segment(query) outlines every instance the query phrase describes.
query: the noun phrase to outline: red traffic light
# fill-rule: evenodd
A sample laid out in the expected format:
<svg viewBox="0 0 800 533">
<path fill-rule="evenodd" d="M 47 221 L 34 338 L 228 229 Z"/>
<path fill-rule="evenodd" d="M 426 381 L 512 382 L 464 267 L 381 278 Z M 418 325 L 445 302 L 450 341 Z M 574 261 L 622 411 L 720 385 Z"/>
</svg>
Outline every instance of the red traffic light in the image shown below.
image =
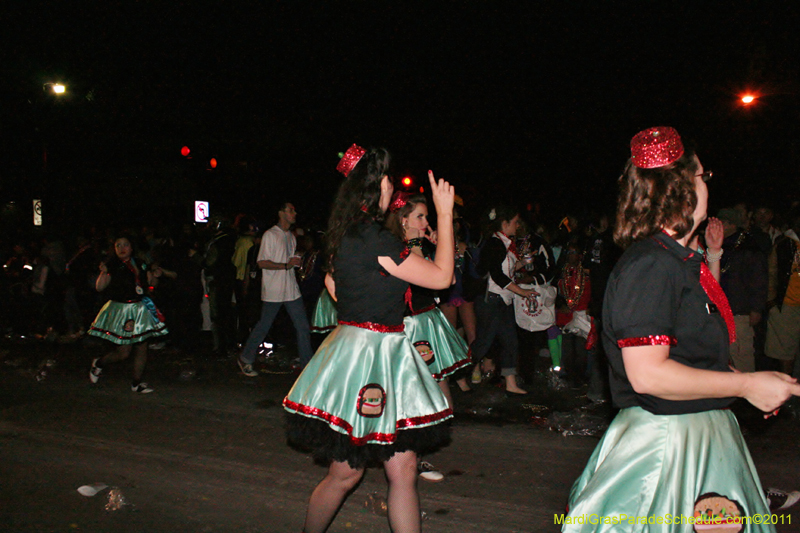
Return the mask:
<svg viewBox="0 0 800 533">
<path fill-rule="evenodd" d="M 180 151 L 181 155 L 185 157 L 189 155 L 190 154 L 190 150 L 187 146 L 183 146 Z"/>
</svg>

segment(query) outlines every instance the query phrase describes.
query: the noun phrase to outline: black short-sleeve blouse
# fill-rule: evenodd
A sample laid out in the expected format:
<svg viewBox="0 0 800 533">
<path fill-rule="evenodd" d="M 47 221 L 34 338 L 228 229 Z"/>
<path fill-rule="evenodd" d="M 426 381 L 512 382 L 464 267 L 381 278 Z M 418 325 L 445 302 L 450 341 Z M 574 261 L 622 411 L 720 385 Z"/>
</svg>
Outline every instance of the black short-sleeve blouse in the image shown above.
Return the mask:
<svg viewBox="0 0 800 533">
<path fill-rule="evenodd" d="M 343 237 L 334 262 L 334 271 L 333 275 L 336 287 L 338 319 L 342 322 L 370 322 L 390 326 L 402 325 L 405 305 L 404 296 L 409 284 L 388 274 L 378 263 L 378 257 L 388 257 L 398 265 L 407 257 L 407 251 L 403 242 L 376 223 L 365 223 L 353 227 Z"/>
<path fill-rule="evenodd" d="M 406 314 L 415 314 L 436 305 L 437 291 L 415 285 L 411 285 L 411 308 L 406 310 Z M 427 260 L 433 260 L 435 252 L 435 246 L 428 240 L 424 238 L 419 243 L 423 257 Z M 409 253 L 412 253 L 409 246 Z"/>
<path fill-rule="evenodd" d="M 118 302 L 136 302 L 142 300 L 142 295 L 137 293 L 136 289 L 137 285 L 137 278 L 135 273 L 122 261 L 116 257 L 112 257 L 106 264 L 108 273 L 110 274 L 110 282 L 102 294 L 110 300 Z M 137 265 L 139 269 L 140 286 L 145 287 L 141 284 L 146 284 L 146 274 L 144 270 L 147 267 L 143 265 Z"/>
<path fill-rule="evenodd" d="M 673 401 L 636 393 L 627 378 L 622 359 L 621 347 L 649 345 L 670 345 L 669 357 L 682 364 L 696 368 L 729 372 L 729 343 L 727 327 L 724 320 L 700 283 L 701 256 L 684 247 L 663 232 L 633 245 L 626 251 L 612 272 L 606 290 L 603 308 L 603 342 L 610 364 L 610 383 L 614 405 L 620 408 L 639 406 L 656 414 L 679 414 L 705 411 L 729 406 L 735 398 Z"/>
</svg>

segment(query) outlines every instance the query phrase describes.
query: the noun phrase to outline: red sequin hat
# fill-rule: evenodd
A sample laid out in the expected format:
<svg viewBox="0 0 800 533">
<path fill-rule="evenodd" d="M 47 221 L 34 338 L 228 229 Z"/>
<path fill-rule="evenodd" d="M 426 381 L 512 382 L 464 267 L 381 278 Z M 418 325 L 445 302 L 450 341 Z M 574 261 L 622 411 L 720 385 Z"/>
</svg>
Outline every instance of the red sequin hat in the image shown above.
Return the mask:
<svg viewBox="0 0 800 533">
<path fill-rule="evenodd" d="M 684 147 L 678 132 L 670 127 L 661 126 L 646 129 L 636 134 L 631 141 L 631 161 L 636 167 L 644 169 L 651 169 L 666 166 L 678 160 L 684 153 Z"/>
<path fill-rule="evenodd" d="M 343 155 L 336 168 L 340 172 L 346 177 L 358 163 L 365 152 L 365 149 L 355 144 L 353 144 Z"/>
<path fill-rule="evenodd" d="M 407 204 L 407 201 L 411 194 L 406 192 L 398 191 L 394 193 L 392 201 L 389 206 L 389 212 L 396 212 Z"/>
</svg>

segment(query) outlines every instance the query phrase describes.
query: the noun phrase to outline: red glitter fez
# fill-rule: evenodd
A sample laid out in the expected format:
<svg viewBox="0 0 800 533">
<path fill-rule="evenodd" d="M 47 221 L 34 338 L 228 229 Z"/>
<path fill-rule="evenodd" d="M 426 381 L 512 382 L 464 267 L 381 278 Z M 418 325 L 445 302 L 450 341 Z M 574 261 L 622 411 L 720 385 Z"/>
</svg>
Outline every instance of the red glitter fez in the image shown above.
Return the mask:
<svg viewBox="0 0 800 533">
<path fill-rule="evenodd" d="M 408 192 L 398 191 L 394 193 L 389 209 L 390 212 L 396 212 L 406 205 L 408 199 L 411 195 Z"/>
<path fill-rule="evenodd" d="M 678 160 L 684 153 L 684 147 L 678 132 L 670 127 L 661 126 L 647 129 L 640 132 L 633 137 L 630 144 L 631 148 L 631 161 L 637 167 L 643 169 L 651 169 L 666 166 Z"/>
<path fill-rule="evenodd" d="M 347 177 L 360 160 L 365 153 L 365 149 L 355 144 L 353 144 L 344 154 L 337 166 L 336 169 L 346 177 Z"/>
</svg>

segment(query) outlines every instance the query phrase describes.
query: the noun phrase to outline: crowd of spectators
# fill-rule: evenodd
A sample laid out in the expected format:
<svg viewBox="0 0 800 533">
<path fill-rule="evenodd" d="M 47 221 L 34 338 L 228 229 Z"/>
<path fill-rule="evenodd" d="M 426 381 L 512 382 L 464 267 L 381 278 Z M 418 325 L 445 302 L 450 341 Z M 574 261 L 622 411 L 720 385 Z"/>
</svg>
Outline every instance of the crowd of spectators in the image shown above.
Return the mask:
<svg viewBox="0 0 800 533">
<path fill-rule="evenodd" d="M 165 343 L 169 349 L 228 358 L 236 356 L 259 318 L 261 306 L 261 271 L 257 259 L 261 236 L 272 222 L 246 213 L 232 218 L 214 217 L 206 224 L 110 228 L 4 235 L 0 241 L 1 287 L 5 305 L 0 306 L 0 325 L 5 335 L 43 338 L 50 341 L 73 342 L 82 339 L 106 299 L 94 288 L 100 264 L 112 255 L 113 237 L 119 229 L 132 236 L 139 263 L 172 273 L 148 288 L 170 331 Z M 496 228 L 490 224 L 485 207 L 472 209 L 459 200 L 455 220 L 456 246 L 456 281 L 452 288 L 439 294 L 439 307 L 471 346 L 480 341 L 483 362 L 474 366 L 472 385 L 519 375 L 521 379 L 508 389 L 517 391 L 538 372 L 551 371 L 562 385 L 589 385 L 589 397 L 598 401 L 606 398 L 603 386 L 606 370 L 600 343 L 596 342 L 606 282 L 620 252 L 611 239 L 613 222 L 606 213 L 567 213 L 550 223 L 530 211 L 520 211 L 511 236 L 519 262 L 511 281 L 527 287 L 530 283 L 557 287 L 556 322 L 549 330 L 533 333 L 505 324 L 518 343 L 519 357 L 510 359 L 502 354 L 505 345 L 484 347 L 479 332 L 489 318 L 476 312 L 486 299 L 490 268 L 483 264 L 482 252 Z M 797 352 L 800 344 L 800 220 L 797 203 L 780 214 L 763 205 L 750 207 L 743 203 L 719 210 L 716 216 L 722 221 L 725 233 L 720 280 L 736 319 L 738 341 L 732 346 L 732 363 L 741 371 L 775 369 L 799 376 Z M 302 218 L 292 227 L 302 265 L 295 269 L 306 313 L 310 319 L 323 285 L 321 251 L 325 228 L 304 226 Z M 291 344 L 294 338 L 286 316 L 278 318 L 269 335 L 280 343 Z M 591 327 L 589 334 L 576 326 L 575 313 Z M 200 335 L 204 323 L 210 325 L 211 335 Z M 150 349 L 164 347 L 158 341 Z"/>
</svg>

